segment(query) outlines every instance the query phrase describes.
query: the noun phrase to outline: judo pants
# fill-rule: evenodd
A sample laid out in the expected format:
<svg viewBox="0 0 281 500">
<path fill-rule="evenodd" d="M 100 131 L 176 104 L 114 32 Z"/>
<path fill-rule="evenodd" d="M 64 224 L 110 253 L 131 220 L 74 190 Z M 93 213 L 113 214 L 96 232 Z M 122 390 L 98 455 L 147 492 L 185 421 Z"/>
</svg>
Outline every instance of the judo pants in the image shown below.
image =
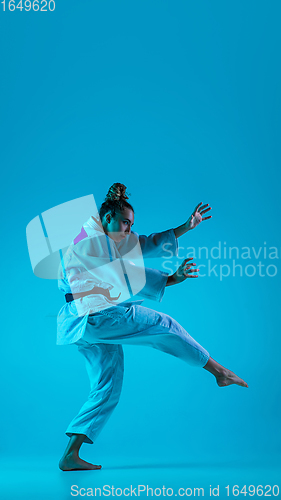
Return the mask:
<svg viewBox="0 0 281 500">
<path fill-rule="evenodd" d="M 86 434 L 84 442 L 93 444 L 118 402 L 122 387 L 124 368 L 124 361 L 122 344 L 149 346 L 179 358 L 191 365 L 198 367 L 204 367 L 210 357 L 208 352 L 189 335 L 179 323 L 167 315 L 139 305 L 123 306 L 118 305 L 109 308 L 88 316 L 88 321 L 83 337 L 75 343 L 78 347 L 79 352 L 85 356 L 86 366 L 90 381 L 90 391 L 88 399 L 77 415 L 68 426 L 66 433 L 69 437 L 73 434 Z"/>
</svg>

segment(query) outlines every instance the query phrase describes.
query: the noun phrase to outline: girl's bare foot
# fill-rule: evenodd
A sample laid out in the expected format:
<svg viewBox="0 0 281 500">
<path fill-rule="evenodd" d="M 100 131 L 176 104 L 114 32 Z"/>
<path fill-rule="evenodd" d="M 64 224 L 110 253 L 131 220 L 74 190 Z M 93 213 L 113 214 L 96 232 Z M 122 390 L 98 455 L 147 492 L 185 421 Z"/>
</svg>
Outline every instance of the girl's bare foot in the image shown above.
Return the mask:
<svg viewBox="0 0 281 500">
<path fill-rule="evenodd" d="M 102 465 L 95 465 L 85 461 L 81 459 L 78 455 L 78 454 L 72 452 L 62 457 L 59 463 L 59 468 L 63 471 L 67 471 L 88 470 L 96 470 L 101 469 Z"/>
<path fill-rule="evenodd" d="M 216 362 L 213 358 L 209 357 L 207 364 L 203 368 L 205 369 L 214 375 L 216 379 L 217 383 L 219 387 L 223 387 L 228 386 L 234 384 L 239 385 L 243 387 L 248 387 L 248 384 L 244 380 L 240 378 L 233 372 Z"/>
<path fill-rule="evenodd" d="M 224 387 L 233 384 L 239 385 L 243 387 L 248 387 L 248 385 L 244 380 L 240 378 L 233 372 L 229 370 L 224 368 L 220 374 L 216 376 L 216 380 L 219 387 Z"/>
</svg>

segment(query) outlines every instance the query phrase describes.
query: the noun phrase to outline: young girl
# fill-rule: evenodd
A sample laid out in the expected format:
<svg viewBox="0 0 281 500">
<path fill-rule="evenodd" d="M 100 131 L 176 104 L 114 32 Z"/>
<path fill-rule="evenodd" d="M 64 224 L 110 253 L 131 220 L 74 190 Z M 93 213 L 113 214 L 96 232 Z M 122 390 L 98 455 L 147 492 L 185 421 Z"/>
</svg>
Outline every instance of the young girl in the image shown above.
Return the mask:
<svg viewBox="0 0 281 500">
<path fill-rule="evenodd" d="M 166 286 L 175 285 L 189 278 L 197 278 L 195 266 L 191 258 L 185 259 L 173 276 L 155 269 L 143 268 L 141 255 L 158 257 L 177 254 L 177 238 L 212 216 L 201 217 L 212 208 L 199 203 L 185 224 L 176 228 L 148 236 L 139 235 L 131 230 L 134 223 L 134 209 L 127 201 L 126 186 L 116 183 L 111 186 L 98 214 L 93 216 L 84 224 L 80 233 L 73 241 L 63 258 L 62 274 L 58 286 L 65 293 L 66 303 L 60 311 L 58 317 L 58 337 L 57 344 L 76 344 L 79 350 L 85 357 L 91 388 L 88 399 L 66 430 L 70 440 L 59 463 L 60 469 L 64 471 L 92 469 L 100 469 L 101 465 L 94 465 L 79 458 L 79 450 L 83 442 L 93 444 L 118 402 L 121 391 L 124 369 L 122 344 L 147 345 L 177 357 L 196 367 L 202 367 L 215 376 L 217 384 L 221 387 L 233 384 L 248 387 L 246 383 L 232 372 L 216 362 L 203 347 L 194 340 L 179 323 L 169 316 L 140 305 L 146 297 L 160 302 Z"/>
</svg>

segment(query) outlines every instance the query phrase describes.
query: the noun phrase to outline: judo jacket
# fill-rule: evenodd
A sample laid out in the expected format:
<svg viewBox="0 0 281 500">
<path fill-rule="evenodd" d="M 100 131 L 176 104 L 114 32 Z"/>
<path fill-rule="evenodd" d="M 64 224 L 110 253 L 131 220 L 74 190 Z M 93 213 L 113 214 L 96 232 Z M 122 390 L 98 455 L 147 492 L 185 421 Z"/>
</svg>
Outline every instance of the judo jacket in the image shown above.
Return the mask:
<svg viewBox="0 0 281 500">
<path fill-rule="evenodd" d="M 89 291 L 96 287 L 100 287 L 108 291 L 106 296 L 102 294 L 91 294 L 66 303 L 59 311 L 57 319 L 57 345 L 73 344 L 82 337 L 86 327 L 89 315 L 110 307 L 131 303 L 141 304 L 145 298 L 161 302 L 169 274 L 156 269 L 144 267 L 143 257 L 170 257 L 178 254 L 178 246 L 173 229 L 158 233 L 154 233 L 149 236 L 140 235 L 132 231 L 122 242 L 117 243 L 105 234 L 98 215 L 90 218 L 83 226 L 80 233 L 72 242 L 62 258 L 59 273 L 58 287 L 65 294 L 70 293 L 74 294 Z"/>
</svg>

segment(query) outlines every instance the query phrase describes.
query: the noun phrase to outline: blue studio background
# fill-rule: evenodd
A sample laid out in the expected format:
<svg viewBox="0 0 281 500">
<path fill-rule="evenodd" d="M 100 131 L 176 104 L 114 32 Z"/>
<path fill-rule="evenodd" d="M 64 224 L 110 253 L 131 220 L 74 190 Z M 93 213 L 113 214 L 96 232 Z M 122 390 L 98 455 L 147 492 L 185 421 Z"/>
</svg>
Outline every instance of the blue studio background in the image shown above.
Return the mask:
<svg viewBox="0 0 281 500">
<path fill-rule="evenodd" d="M 54 460 L 55 468 L 68 440 L 64 433 L 67 425 L 87 398 L 89 387 L 84 361 L 75 346 L 56 346 L 56 315 L 64 300 L 55 281 L 38 279 L 32 272 L 26 241 L 25 227 L 37 215 L 64 202 L 93 193 L 99 207 L 113 181 L 127 185 L 135 212 L 135 229 L 140 235 L 161 231 L 183 224 L 200 201 L 211 204 L 213 217 L 179 239 L 181 257 L 164 266 L 175 269 L 186 256 L 189 245 L 196 249 L 195 263 L 207 265 L 205 252 L 198 259 L 198 247 L 238 246 L 240 254 L 235 260 L 243 267 L 243 273 L 220 278 L 214 273 L 167 288 L 161 303 L 145 301 L 145 305 L 172 315 L 219 362 L 231 369 L 248 382 L 249 389 L 238 387 L 218 388 L 213 377 L 204 370 L 197 370 L 170 356 L 147 348 L 125 347 L 125 375 L 121 400 L 95 445 L 83 445 L 81 456 L 96 463 L 119 462 L 128 463 L 136 457 L 141 463 L 178 462 L 240 460 L 280 461 L 280 272 L 280 219 L 279 200 L 280 178 L 280 3 L 276 1 L 155 1 L 57 1 L 55 12 L 10 12 L 1 10 L 1 150 L 2 278 L 1 353 L 2 388 L 1 437 L 2 455 L 17 463 L 23 460 Z M 232 259 L 211 259 L 211 265 L 232 265 Z M 250 247 L 251 258 L 241 259 L 242 247 Z M 269 258 L 270 247 L 276 247 L 279 251 Z M 264 267 L 260 277 L 257 266 L 260 261 Z M 162 261 L 154 264 L 164 270 Z"/>
</svg>

